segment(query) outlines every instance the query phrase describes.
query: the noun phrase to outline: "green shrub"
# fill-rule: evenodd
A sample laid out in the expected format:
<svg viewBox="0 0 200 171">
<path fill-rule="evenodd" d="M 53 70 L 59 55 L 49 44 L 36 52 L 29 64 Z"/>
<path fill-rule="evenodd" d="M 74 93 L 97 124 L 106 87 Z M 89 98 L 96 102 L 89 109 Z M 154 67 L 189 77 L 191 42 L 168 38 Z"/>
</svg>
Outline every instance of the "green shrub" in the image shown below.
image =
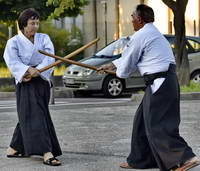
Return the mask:
<svg viewBox="0 0 200 171">
<path fill-rule="evenodd" d="M 45 33 L 49 35 L 54 45 L 55 49 L 55 53 L 56 55 L 64 57 L 65 56 L 82 46 L 82 35 L 79 29 L 74 27 L 73 32 L 69 32 L 69 31 L 65 29 L 61 29 L 57 28 L 49 21 L 44 21 L 46 22 L 41 22 L 40 28 L 39 32 Z M 82 58 L 84 54 L 80 54 L 73 57 L 74 60 L 78 60 Z M 75 38 L 73 37 L 74 34 L 77 37 Z M 75 43 L 74 42 L 75 39 Z"/>
<path fill-rule="evenodd" d="M 67 30 L 63 29 L 57 29 L 50 21 L 46 22 L 48 21 L 44 22 L 41 22 L 40 28 L 39 32 L 45 33 L 49 35 L 54 45 L 56 54 L 62 56 L 65 52 L 67 48 L 67 44 L 69 43 L 70 35 L 70 34 Z"/>
<path fill-rule="evenodd" d="M 14 92 L 15 90 L 15 86 L 13 85 L 3 85 L 5 86 L 0 86 L 0 92 Z"/>
<path fill-rule="evenodd" d="M 9 29 L 5 28 L 7 27 L 1 24 L 0 27 L 0 31 L 1 29 L 0 34 L 0 64 L 5 64 L 3 57 L 4 50 L 6 45 L 6 43 L 8 39 L 8 37 L 7 33 L 8 35 L 7 30 Z"/>
<path fill-rule="evenodd" d="M 200 84 L 196 83 L 192 81 L 191 80 L 189 86 L 181 86 L 180 88 L 181 92 L 200 92 Z"/>
</svg>

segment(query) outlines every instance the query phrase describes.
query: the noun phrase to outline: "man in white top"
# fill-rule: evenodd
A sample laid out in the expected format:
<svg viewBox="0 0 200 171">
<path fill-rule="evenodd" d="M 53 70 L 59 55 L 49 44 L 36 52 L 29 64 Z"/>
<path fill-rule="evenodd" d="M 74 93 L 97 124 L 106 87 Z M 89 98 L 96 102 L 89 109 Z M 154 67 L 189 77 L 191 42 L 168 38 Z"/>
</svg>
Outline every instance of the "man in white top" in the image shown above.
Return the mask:
<svg viewBox="0 0 200 171">
<path fill-rule="evenodd" d="M 152 8 L 146 5 L 142 4 L 137 6 L 132 15 L 132 22 L 135 32 L 131 37 L 131 39 L 122 53 L 122 57 L 109 64 L 101 66 L 98 70 L 101 72 L 105 70 L 116 70 L 116 75 L 121 78 L 126 78 L 138 68 L 140 72 L 144 77 L 144 80 L 147 86 L 143 99 L 137 111 L 134 119 L 132 135 L 131 150 L 126 162 L 120 164 L 120 168 L 136 168 L 141 169 L 154 168 L 158 168 L 162 171 L 172 170 L 177 171 L 183 171 L 198 165 L 198 159 L 191 149 L 179 134 L 180 114 L 180 95 L 179 86 L 176 75 L 176 68 L 174 55 L 168 42 L 153 24 L 154 20 L 154 13 Z"/>
</svg>

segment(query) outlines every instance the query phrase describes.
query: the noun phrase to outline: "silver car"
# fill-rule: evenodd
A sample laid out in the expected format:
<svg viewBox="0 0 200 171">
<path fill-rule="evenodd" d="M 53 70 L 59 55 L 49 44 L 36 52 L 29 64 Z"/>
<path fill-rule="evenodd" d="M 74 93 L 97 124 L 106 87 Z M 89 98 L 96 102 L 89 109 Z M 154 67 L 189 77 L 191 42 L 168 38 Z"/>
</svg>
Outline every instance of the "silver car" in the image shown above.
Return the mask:
<svg viewBox="0 0 200 171">
<path fill-rule="evenodd" d="M 74 91 L 86 91 L 90 90 L 95 91 L 99 91 L 103 92 L 106 97 L 116 97 L 120 96 L 123 91 L 134 89 L 145 88 L 145 84 L 144 83 L 143 78 L 138 71 L 132 74 L 130 78 L 124 79 L 118 78 L 117 76 L 109 74 L 98 74 L 96 71 L 78 66 L 74 65 L 70 65 L 66 70 L 63 76 L 63 81 L 65 86 L 74 89 Z M 129 40 L 129 37 L 123 37 L 111 43 L 102 49 L 92 56 L 79 61 L 86 64 L 92 65 L 97 67 L 110 62 L 120 57 L 123 50 L 125 46 Z M 196 82 L 200 82 L 200 37 L 187 37 L 187 47 L 190 66 L 191 79 L 192 79 Z M 174 49 L 175 36 L 170 35 L 164 35 L 171 44 L 172 49 Z"/>
<path fill-rule="evenodd" d="M 189 63 L 190 71 L 190 79 L 197 83 L 200 83 L 200 37 L 188 36 L 186 36 L 186 47 L 188 54 Z M 175 36 L 171 35 L 165 35 L 165 36 L 169 42 L 171 46 L 173 51 L 174 51 L 175 45 Z"/>
</svg>

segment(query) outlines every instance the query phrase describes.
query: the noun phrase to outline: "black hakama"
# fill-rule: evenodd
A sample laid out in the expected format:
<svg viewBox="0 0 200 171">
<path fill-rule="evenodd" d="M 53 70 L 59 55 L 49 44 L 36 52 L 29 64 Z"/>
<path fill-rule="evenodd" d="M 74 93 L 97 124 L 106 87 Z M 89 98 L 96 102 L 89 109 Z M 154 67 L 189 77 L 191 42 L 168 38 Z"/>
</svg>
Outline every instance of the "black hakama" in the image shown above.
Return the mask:
<svg viewBox="0 0 200 171">
<path fill-rule="evenodd" d="M 147 86 L 143 99 L 136 112 L 133 125 L 132 139 L 131 146 L 131 152 L 127 159 L 128 164 L 133 167 L 142 169 L 147 168 L 154 168 L 158 167 L 162 171 L 166 171 L 175 166 L 179 164 L 183 163 L 187 160 L 195 156 L 191 149 L 184 140 L 179 134 L 180 114 L 180 91 L 175 70 L 175 65 L 171 64 L 165 78 L 165 80 L 159 89 L 153 94 L 152 94 L 150 85 Z"/>
<path fill-rule="evenodd" d="M 36 77 L 31 80 L 32 81 L 19 83 L 16 86 L 17 107 L 18 117 L 19 121 L 15 129 L 11 142 L 10 146 L 22 154 L 28 155 L 42 155 L 47 152 L 51 152 L 55 157 L 62 154 L 60 147 L 49 111 L 48 105 L 50 97 L 50 87 L 49 82 L 45 81 L 40 77 Z"/>
</svg>

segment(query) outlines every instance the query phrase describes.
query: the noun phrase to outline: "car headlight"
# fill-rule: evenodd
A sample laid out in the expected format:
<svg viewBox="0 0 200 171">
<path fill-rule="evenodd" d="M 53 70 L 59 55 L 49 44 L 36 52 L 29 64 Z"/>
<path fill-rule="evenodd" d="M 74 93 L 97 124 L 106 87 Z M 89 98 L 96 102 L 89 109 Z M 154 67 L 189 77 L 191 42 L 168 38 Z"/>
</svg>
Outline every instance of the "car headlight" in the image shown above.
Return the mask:
<svg viewBox="0 0 200 171">
<path fill-rule="evenodd" d="M 69 72 L 69 68 L 66 68 L 64 72 L 64 76 L 65 75 L 69 74 L 70 70 Z"/>
<path fill-rule="evenodd" d="M 93 70 L 91 69 L 84 69 L 86 70 L 81 70 L 83 71 L 79 72 L 77 76 L 88 76 L 92 74 Z"/>
</svg>

